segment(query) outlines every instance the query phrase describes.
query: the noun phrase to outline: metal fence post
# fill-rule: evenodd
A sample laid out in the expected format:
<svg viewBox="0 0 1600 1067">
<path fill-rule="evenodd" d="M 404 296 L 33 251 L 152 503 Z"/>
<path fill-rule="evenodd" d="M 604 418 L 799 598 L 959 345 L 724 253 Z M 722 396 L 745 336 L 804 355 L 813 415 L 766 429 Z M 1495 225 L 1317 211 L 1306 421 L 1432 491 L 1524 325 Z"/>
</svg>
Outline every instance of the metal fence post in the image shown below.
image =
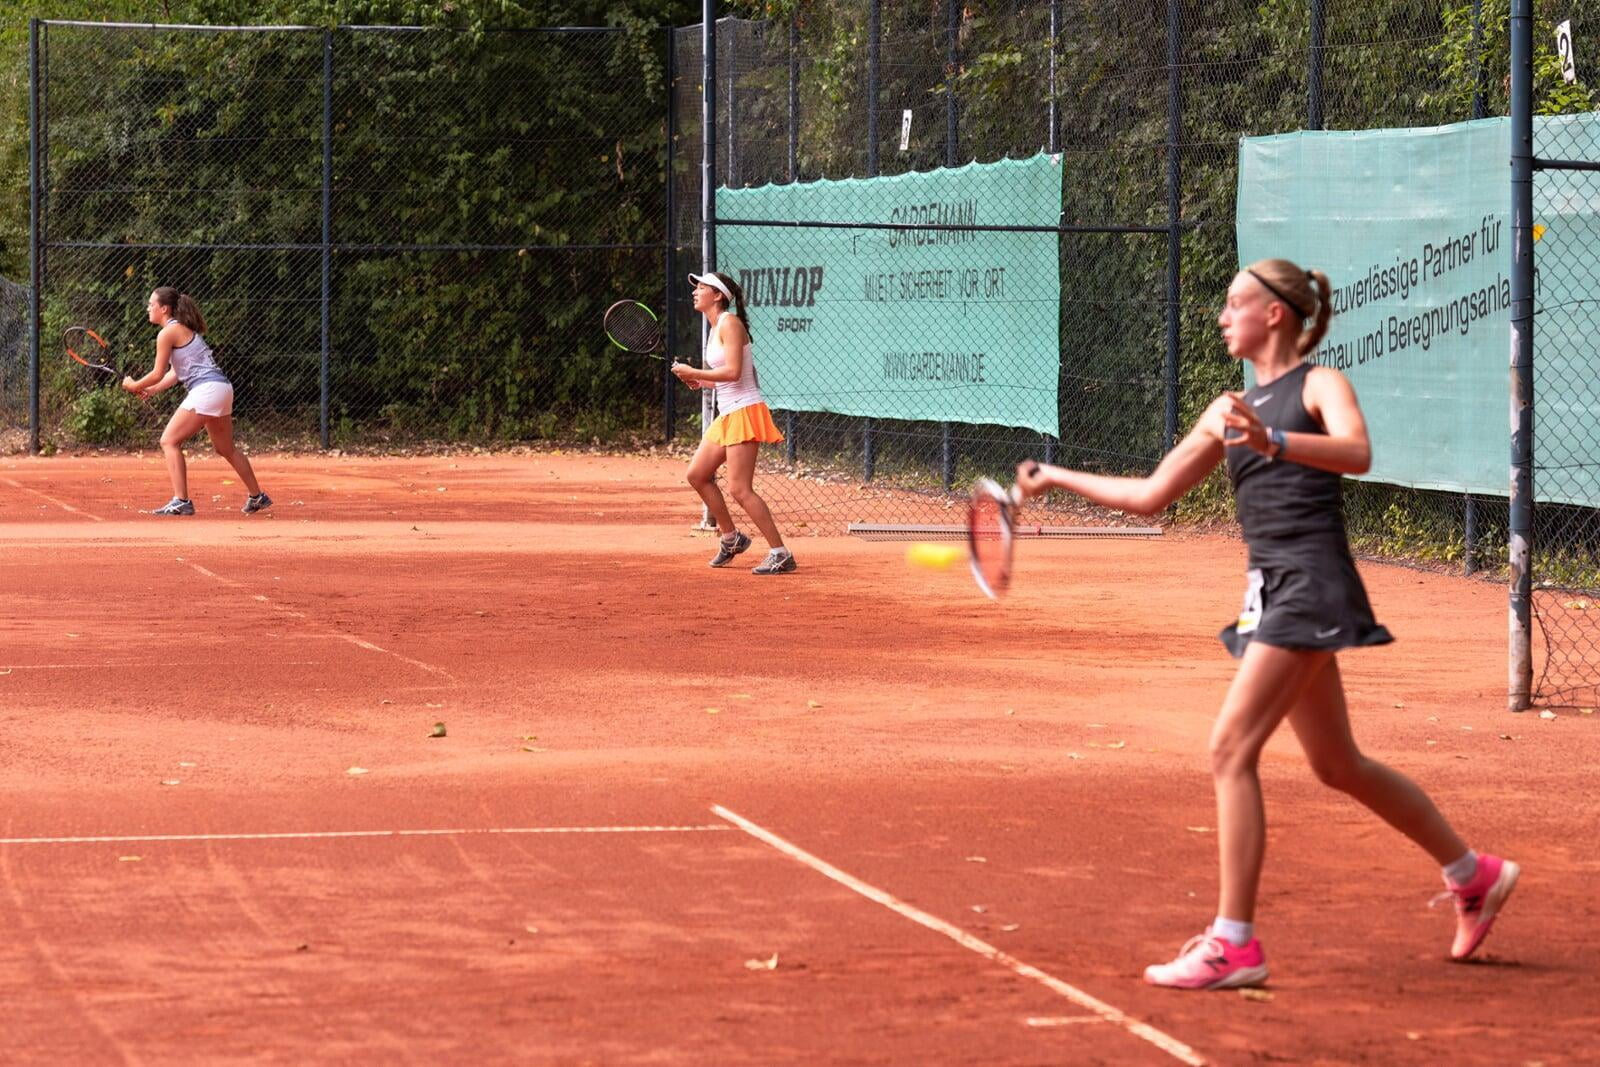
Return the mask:
<svg viewBox="0 0 1600 1067">
<path fill-rule="evenodd" d="M 1307 128 L 1314 130 L 1324 129 L 1323 98 L 1323 79 L 1324 47 L 1326 20 L 1325 0 L 1310 0 L 1309 43 L 1307 62 L 1307 89 L 1308 95 Z"/>
<path fill-rule="evenodd" d="M 798 181 L 799 96 L 798 14 L 791 14 L 788 29 L 788 107 L 787 140 L 787 176 L 790 183 Z"/>
<path fill-rule="evenodd" d="M 670 25 L 665 30 L 666 42 L 665 74 L 667 90 L 666 138 L 665 153 L 666 180 L 664 194 L 664 267 L 663 312 L 667 355 L 671 358 L 676 336 L 676 319 L 672 296 L 676 263 L 675 147 L 677 137 L 676 70 L 674 30 Z M 668 363 L 662 366 L 663 410 L 663 441 L 670 443 L 675 435 L 676 400 L 675 379 Z"/>
<path fill-rule="evenodd" d="M 787 178 L 790 183 L 798 182 L 799 92 L 798 13 L 791 13 L 788 28 L 788 101 L 787 144 Z M 792 409 L 784 412 L 785 453 L 787 463 L 793 468 L 797 459 L 796 415 Z"/>
<path fill-rule="evenodd" d="M 331 222 L 333 61 L 333 32 L 325 29 L 323 36 L 322 186 L 321 215 L 321 345 L 320 368 L 320 439 L 323 450 L 331 447 L 331 358 L 331 257 L 332 245 Z"/>
<path fill-rule="evenodd" d="M 1182 33 L 1180 0 L 1167 0 L 1168 69 L 1168 112 L 1167 181 L 1168 206 L 1167 259 L 1167 311 L 1165 368 L 1164 438 L 1160 451 L 1164 452 L 1176 443 L 1178 435 L 1179 398 L 1179 369 L 1182 232 L 1181 146 L 1182 140 Z"/>
<path fill-rule="evenodd" d="M 959 67 L 959 37 L 961 0 L 946 0 L 947 30 L 946 109 L 946 165 L 952 167 L 959 166 L 958 111 L 955 82 Z M 944 421 L 941 425 L 942 462 L 943 485 L 947 491 L 954 485 L 955 451 L 951 424 Z"/>
<path fill-rule="evenodd" d="M 867 153 L 866 176 L 870 178 L 878 175 L 879 165 L 878 130 L 877 123 L 881 38 L 881 0 L 869 0 L 868 15 L 868 56 L 866 101 L 867 123 Z M 875 477 L 876 445 L 874 421 L 870 416 L 863 420 L 862 438 L 863 460 L 863 480 L 869 482 Z"/>
<path fill-rule="evenodd" d="M 40 233 L 41 221 L 40 198 L 41 189 L 40 70 L 39 36 L 40 20 L 32 17 L 29 21 L 29 66 L 30 72 L 29 95 L 30 281 L 29 306 L 29 452 L 36 455 L 40 449 L 40 331 L 42 327 L 41 306 L 42 275 Z"/>
<path fill-rule="evenodd" d="M 737 20 L 730 24 L 730 32 L 726 46 L 727 88 L 727 106 L 726 123 L 727 135 L 725 168 L 726 172 L 725 184 L 735 189 L 741 184 L 738 129 L 737 124 L 737 98 L 736 83 L 738 68 L 738 46 L 739 36 Z"/>
<path fill-rule="evenodd" d="M 1482 0 L 1473 0 L 1471 45 L 1473 57 L 1474 87 L 1472 118 L 1477 119 L 1486 117 L 1485 78 L 1482 50 L 1483 29 L 1482 8 Z"/>
<path fill-rule="evenodd" d="M 1047 151 L 1053 155 L 1060 151 L 1059 136 L 1059 119 L 1057 93 L 1058 71 L 1058 56 L 1057 52 L 1060 26 L 1060 0 L 1051 0 L 1049 14 L 1048 59 L 1048 112 Z M 1058 439 L 1055 435 L 1043 434 L 1044 463 L 1053 465 L 1056 461 Z M 1058 238 L 1058 256 L 1060 244 L 1066 238 L 1064 234 Z M 1058 319 L 1057 327 L 1059 336 L 1060 324 Z"/>
<path fill-rule="evenodd" d="M 716 32 L 716 0 L 702 0 L 702 157 L 701 164 L 702 272 L 716 270 L 716 95 L 717 91 Z M 714 420 L 714 389 L 701 389 L 701 410 L 702 432 Z M 702 528 L 710 528 L 715 525 L 708 506 L 703 506 L 700 524 Z M 702 364 L 704 360 L 704 347 L 709 337 L 706 322 L 701 318 Z"/>
<path fill-rule="evenodd" d="M 1511 222 L 1512 247 L 1511 304 L 1511 339 L 1509 563 L 1510 567 L 1507 708 L 1517 712 L 1530 707 L 1532 696 L 1531 622 L 1533 511 L 1533 381 L 1534 301 L 1533 192 L 1532 187 L 1534 168 L 1532 102 L 1532 0 L 1512 0 L 1510 21 L 1511 89 Z"/>
</svg>

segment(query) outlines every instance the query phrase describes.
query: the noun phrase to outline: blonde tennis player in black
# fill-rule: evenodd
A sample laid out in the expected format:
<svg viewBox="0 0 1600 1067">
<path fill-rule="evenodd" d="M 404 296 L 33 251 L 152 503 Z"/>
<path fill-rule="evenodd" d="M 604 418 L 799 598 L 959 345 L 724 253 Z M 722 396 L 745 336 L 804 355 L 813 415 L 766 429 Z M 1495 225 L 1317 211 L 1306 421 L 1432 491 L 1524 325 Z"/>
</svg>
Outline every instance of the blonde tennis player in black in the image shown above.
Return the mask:
<svg viewBox="0 0 1600 1067">
<path fill-rule="evenodd" d="M 673 362 L 670 371 L 691 388 L 713 387 L 720 415 L 707 427 L 687 473 L 687 480 L 701 498 L 720 529 L 719 549 L 708 565 L 720 569 L 749 548 L 752 540 L 737 529 L 716 480 L 717 471 L 725 462 L 730 493 L 761 532 L 770 546 L 766 557 L 751 572 L 760 576 L 791 573 L 798 567 L 792 553 L 786 546 L 766 504 L 752 486 L 760 444 L 784 440 L 760 391 L 742 289 L 728 273 L 712 272 L 702 275 L 691 274 L 694 308 L 706 318 L 709 328 L 704 369 Z"/>
<path fill-rule="evenodd" d="M 1146 478 L 1111 477 L 1027 463 L 1018 468 L 1017 483 L 1027 497 L 1060 487 L 1112 508 L 1146 514 L 1161 512 L 1226 460 L 1249 557 L 1245 601 L 1238 618 L 1220 637 L 1240 663 L 1212 731 L 1209 750 L 1218 810 L 1220 880 L 1218 916 L 1169 963 L 1148 967 L 1144 978 L 1152 984 L 1187 989 L 1215 989 L 1261 983 L 1268 973 L 1254 921 L 1265 834 L 1265 813 L 1256 768 L 1268 736 L 1287 718 L 1320 781 L 1350 795 L 1424 849 L 1440 864 L 1459 916 L 1451 957 L 1467 958 L 1480 944 L 1519 877 L 1517 864 L 1471 850 L 1419 787 L 1403 775 L 1363 754 L 1353 740 L 1336 653 L 1345 648 L 1388 643 L 1392 636 L 1375 621 L 1345 538 L 1340 477 L 1368 471 L 1371 453 L 1366 424 L 1352 387 L 1338 370 L 1306 362 L 1331 320 L 1327 276 L 1276 258 L 1256 263 L 1234 277 L 1219 322 L 1228 352 L 1253 365 L 1256 387 L 1216 398 L 1190 432 Z"/>
</svg>

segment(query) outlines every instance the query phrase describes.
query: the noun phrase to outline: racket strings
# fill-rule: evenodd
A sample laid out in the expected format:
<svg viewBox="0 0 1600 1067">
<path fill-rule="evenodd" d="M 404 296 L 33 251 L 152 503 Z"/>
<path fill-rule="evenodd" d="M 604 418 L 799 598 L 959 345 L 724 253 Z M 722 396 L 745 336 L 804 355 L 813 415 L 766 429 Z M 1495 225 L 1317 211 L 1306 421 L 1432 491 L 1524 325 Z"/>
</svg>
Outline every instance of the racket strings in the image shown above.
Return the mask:
<svg viewBox="0 0 1600 1067">
<path fill-rule="evenodd" d="M 605 316 L 604 325 L 606 331 L 618 345 L 630 351 L 647 352 L 657 347 L 660 339 L 660 327 L 658 322 L 648 310 L 635 303 L 623 303 L 612 307 Z"/>
<path fill-rule="evenodd" d="M 115 371 L 112 354 L 109 345 L 94 332 L 82 327 L 75 327 L 66 332 L 64 342 L 68 355 L 77 361 L 95 370 L 109 373 Z"/>
<path fill-rule="evenodd" d="M 1011 539 L 1003 504 L 991 496 L 979 495 L 972 503 L 969 527 L 972 559 L 979 576 L 991 590 L 998 591 L 1004 588 L 1009 576 L 1011 553 Z"/>
</svg>

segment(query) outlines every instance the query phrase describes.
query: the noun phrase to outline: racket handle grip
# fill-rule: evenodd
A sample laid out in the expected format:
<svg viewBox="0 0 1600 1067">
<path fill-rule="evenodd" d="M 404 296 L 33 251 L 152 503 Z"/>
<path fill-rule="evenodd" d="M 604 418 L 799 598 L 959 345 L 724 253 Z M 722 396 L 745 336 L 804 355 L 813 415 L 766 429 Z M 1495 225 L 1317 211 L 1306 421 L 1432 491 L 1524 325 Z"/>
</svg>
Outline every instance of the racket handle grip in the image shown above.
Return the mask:
<svg viewBox="0 0 1600 1067">
<path fill-rule="evenodd" d="M 1009 496 L 1013 506 L 1020 506 L 1023 501 L 1021 490 L 1018 485 L 1014 484 L 1009 491 Z M 1035 463 L 1031 463 L 1028 469 L 1030 475 L 1037 472 L 1039 464 Z"/>
</svg>

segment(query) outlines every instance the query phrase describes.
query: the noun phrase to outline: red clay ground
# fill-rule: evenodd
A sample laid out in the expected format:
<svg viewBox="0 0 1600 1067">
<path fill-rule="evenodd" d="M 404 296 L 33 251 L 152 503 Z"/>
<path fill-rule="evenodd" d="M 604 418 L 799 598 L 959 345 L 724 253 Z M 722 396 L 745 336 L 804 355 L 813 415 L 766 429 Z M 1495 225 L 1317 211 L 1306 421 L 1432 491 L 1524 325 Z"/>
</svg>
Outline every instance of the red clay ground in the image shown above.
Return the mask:
<svg viewBox="0 0 1600 1067">
<path fill-rule="evenodd" d="M 602 1063 L 1176 1063 L 1163 1048 L 784 855 L 710 810 L 718 804 L 840 869 L 1157 1029 L 1208 1062 L 1551 1064 L 1600 1060 L 1596 964 L 1599 716 L 1506 714 L 1503 589 L 1391 567 L 1364 567 L 1376 607 L 1400 641 L 1343 657 L 1358 735 L 1369 751 L 1418 777 L 1473 841 L 1521 860 L 1525 879 L 1477 965 L 1447 963 L 1451 917 L 1426 905 L 1438 882 L 1428 858 L 1310 776 L 1286 731 L 1264 761 L 1271 834 L 1260 925 L 1273 969 L 1269 1000 L 1151 990 L 1138 977 L 1208 921 L 1214 908 L 1214 833 L 1204 737 L 1232 666 L 1212 636 L 1236 604 L 1243 549 L 1225 538 L 1023 543 L 1017 588 L 1003 606 L 982 600 L 963 571 L 908 570 L 901 546 L 802 531 L 798 574 L 768 580 L 703 566 L 711 552 L 675 460 L 549 454 L 392 459 L 260 457 L 274 511 L 245 519 L 233 473 L 209 456 L 191 468 L 199 517 L 167 521 L 136 513 L 167 496 L 153 457 L 0 460 L 0 926 L 6 1062 L 171 1063 L 354 1061 Z M 564 829 L 615 831 L 315 837 L 340 831 Z"/>
</svg>

